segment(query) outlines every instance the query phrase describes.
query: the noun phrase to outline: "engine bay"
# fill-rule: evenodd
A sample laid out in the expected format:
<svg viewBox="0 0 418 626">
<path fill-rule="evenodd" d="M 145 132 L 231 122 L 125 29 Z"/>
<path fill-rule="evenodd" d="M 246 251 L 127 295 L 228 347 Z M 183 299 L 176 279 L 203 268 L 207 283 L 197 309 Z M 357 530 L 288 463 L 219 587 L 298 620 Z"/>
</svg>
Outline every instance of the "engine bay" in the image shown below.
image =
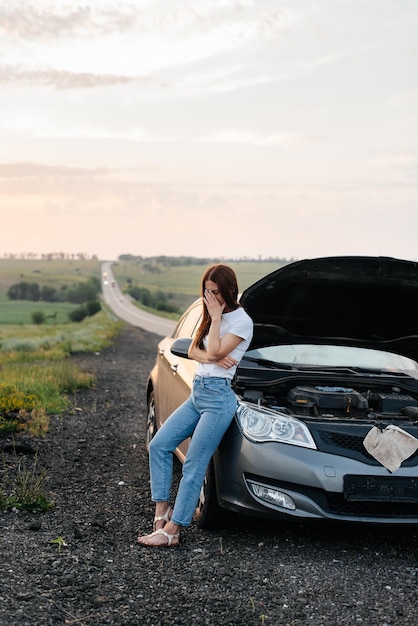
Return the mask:
<svg viewBox="0 0 418 626">
<path fill-rule="evenodd" d="M 243 399 L 272 409 L 281 411 L 302 418 L 324 418 L 344 420 L 350 419 L 361 420 L 397 419 L 413 423 L 418 422 L 418 399 L 398 387 L 385 387 L 381 389 L 368 389 L 360 390 L 343 386 L 319 385 L 302 385 L 275 387 L 273 393 L 251 389 L 247 389 L 243 394 Z"/>
</svg>

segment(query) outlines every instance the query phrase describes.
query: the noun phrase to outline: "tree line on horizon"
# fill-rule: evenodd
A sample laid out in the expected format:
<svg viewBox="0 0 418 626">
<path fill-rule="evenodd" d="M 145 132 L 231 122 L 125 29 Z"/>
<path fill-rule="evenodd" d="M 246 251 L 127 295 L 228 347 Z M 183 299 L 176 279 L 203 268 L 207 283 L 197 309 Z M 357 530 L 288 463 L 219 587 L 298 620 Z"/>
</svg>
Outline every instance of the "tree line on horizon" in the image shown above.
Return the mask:
<svg viewBox="0 0 418 626">
<path fill-rule="evenodd" d="M 205 265 L 213 263 L 243 262 L 256 263 L 271 262 L 283 264 L 288 264 L 298 259 L 293 257 L 289 259 L 281 257 L 263 257 L 259 256 L 256 258 L 250 257 L 226 258 L 222 257 L 206 258 L 190 256 L 169 256 L 165 255 L 149 256 L 150 257 L 126 253 L 120 254 L 117 258 L 118 261 L 129 261 L 138 262 L 149 261 L 172 266 L 197 265 Z M 100 261 L 98 254 L 53 252 L 49 253 L 37 253 L 29 252 L 27 253 L 4 253 L 2 258 L 12 260 L 49 260 L 47 261 L 59 260 Z"/>
<path fill-rule="evenodd" d="M 67 253 L 61 252 L 41 253 L 37 253 L 30 252 L 26 253 L 4 253 L 2 258 L 12 260 L 16 259 L 25 260 L 68 260 L 78 260 L 82 261 L 87 260 L 93 260 L 97 261 L 98 257 L 96 254 L 90 255 L 86 253 Z"/>
<path fill-rule="evenodd" d="M 170 266 L 205 265 L 219 263 L 242 262 L 251 263 L 266 262 L 273 263 L 288 264 L 296 260 L 296 259 L 292 257 L 290 259 L 278 257 L 252 258 L 248 257 L 234 258 L 221 258 L 217 257 L 211 258 L 205 258 L 190 256 L 174 256 L 160 255 L 148 257 L 144 257 L 139 255 L 127 254 L 122 254 L 118 256 L 118 261 L 131 262 L 152 262 Z"/>
</svg>

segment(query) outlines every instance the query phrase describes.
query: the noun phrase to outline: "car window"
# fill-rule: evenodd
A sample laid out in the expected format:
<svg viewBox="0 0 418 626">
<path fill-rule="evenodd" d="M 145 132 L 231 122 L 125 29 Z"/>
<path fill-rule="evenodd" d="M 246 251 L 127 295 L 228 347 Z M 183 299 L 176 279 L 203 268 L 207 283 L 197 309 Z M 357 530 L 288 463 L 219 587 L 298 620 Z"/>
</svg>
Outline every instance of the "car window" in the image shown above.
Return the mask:
<svg viewBox="0 0 418 626">
<path fill-rule="evenodd" d="M 202 306 L 201 301 L 197 301 L 188 309 L 179 321 L 175 329 L 173 334 L 173 338 L 184 337 L 191 337 L 195 332 L 197 328 L 201 318 L 202 312 Z"/>
<path fill-rule="evenodd" d="M 253 358 L 262 359 L 292 366 L 305 366 L 348 367 L 388 371 L 396 373 L 403 373 L 414 378 L 418 379 L 418 364 L 413 360 L 403 356 L 388 352 L 356 347 L 328 345 L 293 344 L 295 345 L 275 345 L 247 351 L 246 355 Z"/>
</svg>

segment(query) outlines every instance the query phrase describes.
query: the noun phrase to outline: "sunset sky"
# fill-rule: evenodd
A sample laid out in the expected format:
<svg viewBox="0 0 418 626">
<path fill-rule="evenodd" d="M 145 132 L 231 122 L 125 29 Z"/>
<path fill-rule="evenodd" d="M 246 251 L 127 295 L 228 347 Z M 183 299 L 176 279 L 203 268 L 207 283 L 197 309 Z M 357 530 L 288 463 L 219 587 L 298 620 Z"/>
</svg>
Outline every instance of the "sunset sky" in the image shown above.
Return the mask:
<svg viewBox="0 0 418 626">
<path fill-rule="evenodd" d="M 0 258 L 11 253 L 84 253 L 111 260 L 125 253 L 147 256 L 163 254 L 232 258 L 300 258 L 341 254 L 385 255 L 418 260 L 418 2 L 414 0 L 73 0 L 1 0 L 0 9 Z"/>
</svg>

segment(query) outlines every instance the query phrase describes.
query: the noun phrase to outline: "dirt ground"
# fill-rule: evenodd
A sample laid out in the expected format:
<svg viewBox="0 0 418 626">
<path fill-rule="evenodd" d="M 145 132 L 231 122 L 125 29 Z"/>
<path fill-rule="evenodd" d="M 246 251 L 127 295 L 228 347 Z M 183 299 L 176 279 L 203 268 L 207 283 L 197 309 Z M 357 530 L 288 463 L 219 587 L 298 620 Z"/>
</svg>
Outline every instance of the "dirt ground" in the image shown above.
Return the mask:
<svg viewBox="0 0 418 626">
<path fill-rule="evenodd" d="M 1 626 L 52 625 L 204 625 L 327 626 L 362 624 L 366 626 L 411 625 L 418 623 L 418 529 L 289 524 L 281 524 L 241 518 L 233 529 L 216 532 L 201 531 L 194 524 L 183 532 L 179 549 L 150 549 L 137 545 L 137 535 L 152 529 L 153 508 L 150 501 L 148 464 L 144 441 L 146 415 L 145 392 L 146 379 L 155 359 L 158 336 L 126 325 L 112 347 L 100 353 L 73 357 L 81 367 L 98 378 L 95 388 L 72 397 L 72 407 L 67 414 L 52 419 L 50 433 L 42 440 L 21 439 L 20 457 L 37 454 L 40 466 L 48 468 L 48 495 L 56 505 L 48 513 L 0 512 L 0 622 Z M 4 438 L 0 443 L 3 468 L 14 461 Z M 61 536 L 66 545 L 55 542 Z"/>
</svg>

